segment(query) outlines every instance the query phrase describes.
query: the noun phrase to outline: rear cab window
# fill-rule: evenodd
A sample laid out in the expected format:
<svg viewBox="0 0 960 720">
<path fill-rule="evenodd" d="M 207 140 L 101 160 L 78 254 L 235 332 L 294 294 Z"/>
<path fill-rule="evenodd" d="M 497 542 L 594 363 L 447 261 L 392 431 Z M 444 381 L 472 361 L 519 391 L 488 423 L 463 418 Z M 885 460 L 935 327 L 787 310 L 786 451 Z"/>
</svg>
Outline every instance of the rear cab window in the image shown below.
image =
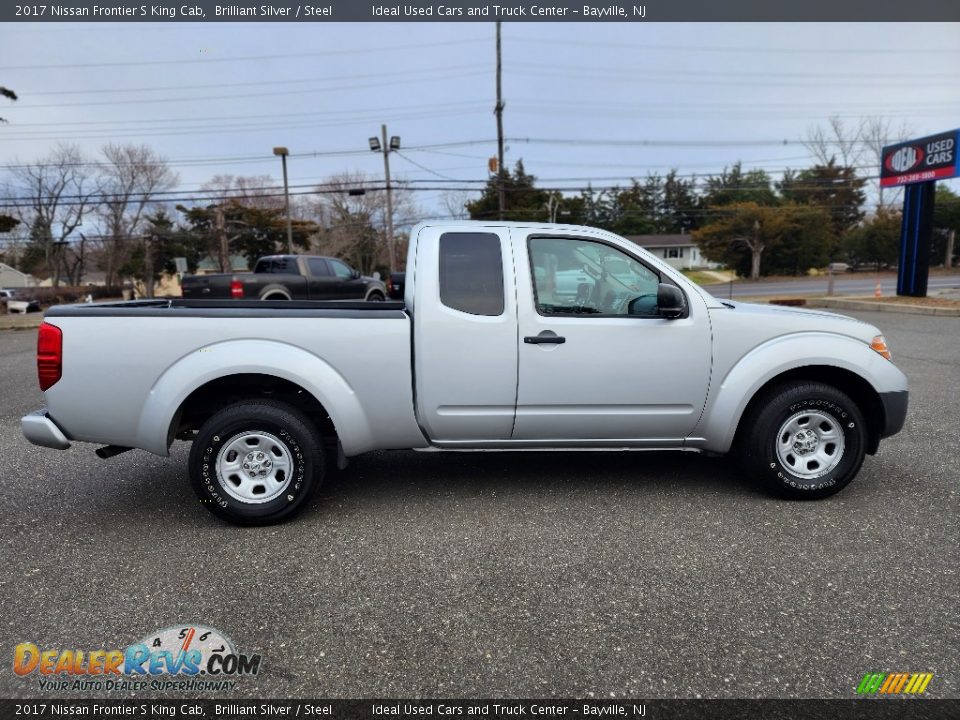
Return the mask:
<svg viewBox="0 0 960 720">
<path fill-rule="evenodd" d="M 296 259 L 292 257 L 273 257 L 269 258 L 264 258 L 258 261 L 254 270 L 254 274 L 299 274 Z"/>
</svg>

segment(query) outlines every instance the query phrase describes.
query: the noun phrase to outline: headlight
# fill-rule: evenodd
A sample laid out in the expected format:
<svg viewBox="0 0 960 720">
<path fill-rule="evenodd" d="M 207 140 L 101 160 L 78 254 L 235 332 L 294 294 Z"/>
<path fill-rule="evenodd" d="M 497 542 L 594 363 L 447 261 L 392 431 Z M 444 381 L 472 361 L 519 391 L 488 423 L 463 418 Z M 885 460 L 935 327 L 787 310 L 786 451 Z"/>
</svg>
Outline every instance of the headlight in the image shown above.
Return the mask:
<svg viewBox="0 0 960 720">
<path fill-rule="evenodd" d="M 873 338 L 870 348 L 888 360 L 892 360 L 892 357 L 885 340 L 884 336 L 878 335 Z"/>
</svg>

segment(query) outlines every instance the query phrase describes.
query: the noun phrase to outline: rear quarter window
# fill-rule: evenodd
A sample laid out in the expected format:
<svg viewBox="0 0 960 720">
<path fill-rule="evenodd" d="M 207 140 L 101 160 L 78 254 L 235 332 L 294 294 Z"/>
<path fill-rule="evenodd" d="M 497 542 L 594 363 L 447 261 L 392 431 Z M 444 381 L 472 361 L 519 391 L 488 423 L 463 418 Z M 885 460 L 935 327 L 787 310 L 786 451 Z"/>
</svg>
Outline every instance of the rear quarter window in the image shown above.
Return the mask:
<svg viewBox="0 0 960 720">
<path fill-rule="evenodd" d="M 440 266 L 440 300 L 445 306 L 469 314 L 485 316 L 500 316 L 504 310 L 504 294 L 501 243 L 499 236 L 489 233 L 446 233 L 440 236 L 439 248 Z"/>
</svg>

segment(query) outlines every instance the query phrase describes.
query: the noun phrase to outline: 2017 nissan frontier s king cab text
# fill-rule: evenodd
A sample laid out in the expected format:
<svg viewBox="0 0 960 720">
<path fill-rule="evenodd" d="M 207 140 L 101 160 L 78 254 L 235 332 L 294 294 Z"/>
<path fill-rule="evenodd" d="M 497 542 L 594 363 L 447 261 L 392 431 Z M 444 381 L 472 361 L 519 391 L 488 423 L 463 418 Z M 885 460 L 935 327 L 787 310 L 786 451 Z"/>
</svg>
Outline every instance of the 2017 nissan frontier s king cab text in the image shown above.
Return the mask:
<svg viewBox="0 0 960 720">
<path fill-rule="evenodd" d="M 647 252 L 621 237 L 592 228 L 539 224 L 467 222 L 418 225 L 411 231 L 404 302 L 375 303 L 160 300 L 50 308 L 38 336 L 38 372 L 47 407 L 22 419 L 22 432 L 34 444 L 65 450 L 73 441 L 106 444 L 98 452 L 103 458 L 134 447 L 167 456 L 174 439 L 193 440 L 188 471 L 197 496 L 214 514 L 236 524 L 265 524 L 287 519 L 303 508 L 333 462 L 377 449 L 676 449 L 738 454 L 747 473 L 773 492 L 792 498 L 824 498 L 847 486 L 882 439 L 901 430 L 907 409 L 907 379 L 893 363 L 877 327 L 829 313 L 719 301 Z"/>
</svg>

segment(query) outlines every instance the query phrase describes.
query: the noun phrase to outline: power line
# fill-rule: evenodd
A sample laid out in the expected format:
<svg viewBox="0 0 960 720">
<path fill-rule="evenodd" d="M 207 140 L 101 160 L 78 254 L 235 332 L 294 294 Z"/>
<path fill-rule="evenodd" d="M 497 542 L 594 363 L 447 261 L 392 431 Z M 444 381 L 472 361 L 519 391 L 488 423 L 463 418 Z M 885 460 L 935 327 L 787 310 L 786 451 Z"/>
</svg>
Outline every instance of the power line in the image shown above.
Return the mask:
<svg viewBox="0 0 960 720">
<path fill-rule="evenodd" d="M 221 95 L 210 95 L 206 94 L 190 97 L 177 96 L 173 97 L 111 100 L 71 103 L 25 104 L 10 108 L 10 110 L 51 109 L 123 105 L 124 106 L 150 104 L 176 104 L 186 101 L 195 102 L 199 101 L 228 100 L 294 95 L 299 95 L 310 89 L 327 92 L 339 90 L 352 90 L 391 86 L 397 85 L 395 80 L 335 86 L 320 86 L 315 88 Z M 467 77 L 482 75 L 484 71 L 461 72 L 451 73 L 445 69 L 445 73 L 430 77 L 412 78 L 404 82 L 408 84 L 430 82 L 449 79 L 458 80 Z M 12 118 L 14 113 L 8 111 Z"/>
<path fill-rule="evenodd" d="M 309 57 L 323 57 L 353 55 L 367 55 L 373 53 L 412 50 L 421 50 L 427 47 L 437 47 L 458 46 L 487 42 L 486 38 L 465 38 L 456 40 L 388 46 L 379 46 L 372 48 L 360 48 L 294 53 L 221 57 L 214 57 L 207 55 L 185 59 L 149 60 L 143 61 L 119 61 L 96 63 L 80 63 L 33 65 L 16 65 L 0 66 L 0 71 L 10 71 L 116 67 L 133 67 L 173 65 L 248 62 Z"/>
<path fill-rule="evenodd" d="M 95 130 L 85 134 L 62 134 L 70 131 L 41 131 L 31 134 L 22 132 L 18 135 L 0 134 L 0 141 L 21 142 L 28 140 L 64 140 L 69 141 L 81 139 L 89 140 L 127 138 L 190 136 L 244 132 L 261 130 L 342 127 L 371 122 L 383 118 L 383 114 L 371 115 L 334 121 L 318 122 L 297 121 L 288 123 L 280 122 L 271 122 L 213 127 L 205 125 L 179 129 L 147 130 L 119 133 L 115 131 Z M 480 110 L 451 110 L 442 112 L 419 111 L 406 113 L 394 113 L 385 118 L 390 122 L 426 118 L 461 116 L 473 114 Z"/>
<path fill-rule="evenodd" d="M 114 126 L 121 129 L 128 124 L 147 124 L 156 123 L 229 121 L 230 120 L 274 120 L 280 118 L 319 117 L 351 115 L 357 113 L 384 113 L 410 111 L 429 112 L 440 109 L 457 107 L 464 108 L 477 108 L 483 106 L 477 100 L 431 104 L 420 104 L 389 107 L 380 107 L 349 110 L 332 110 L 297 112 L 293 113 L 285 112 L 251 115 L 199 116 L 168 118 L 156 118 L 136 120 L 76 121 L 41 123 L 29 123 L 25 129 L 36 127 L 58 127 L 63 128 L 75 126 Z"/>
<path fill-rule="evenodd" d="M 855 55 L 874 54 L 890 55 L 891 49 L 874 47 L 864 48 L 810 46 L 794 48 L 778 46 L 748 46 L 684 45 L 653 43 L 624 43 L 601 41 L 595 42 L 584 40 L 555 40 L 543 38 L 511 37 L 509 41 L 517 43 L 556 45 L 567 47 L 573 46 L 629 49 L 638 51 L 657 50 L 681 51 L 685 53 L 718 52 L 761 54 L 797 54 L 808 56 L 812 53 L 819 54 Z M 960 48 L 902 48 L 898 46 L 895 51 L 898 55 L 903 54 L 958 54 Z"/>
<path fill-rule="evenodd" d="M 290 79 L 274 79 L 262 81 L 247 81 L 235 83 L 217 83 L 193 85 L 174 85 L 160 86 L 92 89 L 86 90 L 66 89 L 35 92 L 29 91 L 20 95 L 25 98 L 50 95 L 55 96 L 91 94 L 149 92 L 218 89 L 234 87 L 248 87 L 265 85 L 269 86 L 324 82 L 336 82 L 370 78 L 370 73 L 355 75 L 332 76 Z M 417 68 L 401 71 L 377 72 L 377 78 L 398 77 L 406 79 L 417 73 L 432 74 L 464 71 L 480 68 L 475 63 L 466 65 Z"/>
<path fill-rule="evenodd" d="M 243 189 L 247 196 L 238 196 L 237 191 L 232 191 L 228 194 L 213 195 L 208 193 L 224 193 L 223 189 L 199 191 L 187 195 L 177 191 L 168 191 L 169 194 L 176 194 L 180 197 L 170 197 L 163 193 L 155 193 L 153 203 L 203 203 L 275 198 L 284 198 L 283 187 L 271 187 Z M 66 207 L 84 204 L 93 205 L 106 205 L 138 202 L 140 198 L 120 197 L 115 194 L 97 194 L 82 199 L 76 195 L 61 195 L 59 204 Z M 587 185 L 573 186 L 555 186 L 543 185 L 535 187 L 534 191 L 555 192 L 585 192 L 624 191 L 630 189 L 620 185 L 606 186 L 596 186 L 591 183 Z M 310 186 L 291 186 L 290 196 L 348 194 L 352 190 L 360 188 Z M 459 180 L 459 186 L 419 187 L 409 182 L 403 189 L 408 192 L 443 191 L 452 190 L 474 192 L 483 189 L 473 184 L 481 181 Z M 849 190 L 852 184 L 838 181 L 830 184 L 816 183 L 807 185 L 797 184 L 791 185 L 790 191 L 817 190 Z M 0 208 L 32 208 L 31 198 L 23 197 L 0 198 Z M 741 183 L 735 186 L 720 189 L 733 191 L 756 189 L 773 189 L 770 183 Z M 372 185 L 363 181 L 359 184 L 365 192 L 385 192 L 386 186 Z M 559 178 L 542 181 L 546 183 L 583 182 L 583 178 Z M 528 188 L 507 188 L 505 192 L 530 193 Z M 856 179 L 866 181 L 880 177 L 876 176 L 862 176 Z M 844 208 L 848 205 L 816 205 L 823 208 L 838 207 Z"/>
</svg>

